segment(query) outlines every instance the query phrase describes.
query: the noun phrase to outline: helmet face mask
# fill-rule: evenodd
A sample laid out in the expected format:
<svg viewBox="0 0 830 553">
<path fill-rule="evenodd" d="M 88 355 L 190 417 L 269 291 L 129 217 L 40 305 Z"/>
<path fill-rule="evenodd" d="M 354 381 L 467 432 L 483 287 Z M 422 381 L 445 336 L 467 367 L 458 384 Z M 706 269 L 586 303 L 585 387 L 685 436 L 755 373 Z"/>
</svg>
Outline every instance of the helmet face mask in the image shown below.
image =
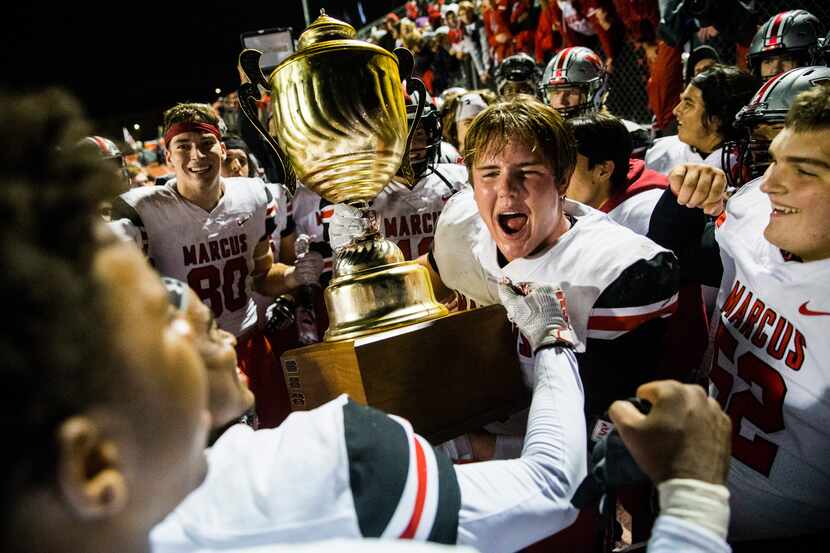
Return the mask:
<svg viewBox="0 0 830 553">
<path fill-rule="evenodd" d="M 439 114 L 428 97 L 424 109 L 413 138 L 409 153 L 411 166 L 416 177 L 420 179 L 427 171 L 435 165 L 439 157 L 442 134 L 442 129 Z M 409 124 L 413 123 L 418 103 L 407 105 L 407 113 Z"/>
<path fill-rule="evenodd" d="M 769 80 L 762 86 L 749 103 L 740 110 L 736 116 L 735 127 L 742 132 L 740 139 L 724 143 L 722 158 L 722 163 L 730 186 L 739 187 L 748 182 L 763 175 L 772 160 L 768 152 L 769 145 L 784 125 L 787 113 L 794 100 L 799 94 L 816 86 L 830 84 L 830 68 L 813 66 L 797 68 L 778 75 Z"/>
<path fill-rule="evenodd" d="M 523 53 L 507 57 L 498 67 L 495 77 L 498 96 L 509 97 L 518 94 L 525 94 L 536 95 L 540 72 L 533 58 Z"/>
<path fill-rule="evenodd" d="M 822 25 L 818 18 L 803 9 L 778 13 L 761 26 L 752 40 L 747 56 L 749 68 L 757 76 L 766 80 L 781 72 L 797 67 L 804 67 L 818 62 L 819 46 L 819 38 L 822 33 Z"/>
<path fill-rule="evenodd" d="M 546 66 L 540 87 L 540 92 L 545 102 L 556 109 L 566 118 L 599 111 L 603 106 L 608 89 L 607 84 L 607 73 L 598 55 L 590 49 L 582 47 L 572 47 L 560 51 Z M 579 98 L 574 98 L 579 91 Z"/>
</svg>

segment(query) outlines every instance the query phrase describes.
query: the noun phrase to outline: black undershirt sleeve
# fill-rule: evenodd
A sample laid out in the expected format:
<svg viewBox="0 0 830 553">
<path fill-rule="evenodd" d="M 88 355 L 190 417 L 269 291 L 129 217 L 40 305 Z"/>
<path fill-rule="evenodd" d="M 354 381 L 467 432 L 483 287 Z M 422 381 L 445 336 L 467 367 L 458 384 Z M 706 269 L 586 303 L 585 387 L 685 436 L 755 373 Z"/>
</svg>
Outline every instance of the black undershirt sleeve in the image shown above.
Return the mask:
<svg viewBox="0 0 830 553">
<path fill-rule="evenodd" d="M 719 249 L 714 237 L 714 224 L 701 209 L 685 207 L 677 203 L 676 198 L 670 189 L 666 189 L 652 212 L 647 236 L 656 243 L 674 252 L 680 263 L 680 283 L 696 283 L 719 287 L 723 271 Z"/>
<path fill-rule="evenodd" d="M 669 319 L 657 317 L 646 321 L 619 337 L 613 339 L 587 338 L 586 352 L 577 354 L 582 379 L 586 394 L 586 414 L 589 420 L 604 414 L 613 401 L 634 396 L 639 385 L 658 378 L 663 342 Z M 641 260 L 629 267 L 612 283 L 606 288 L 594 304 L 594 308 L 618 308 L 646 306 L 671 298 L 678 291 L 679 269 L 677 261 L 671 253 L 663 252 L 648 260 Z"/>
</svg>

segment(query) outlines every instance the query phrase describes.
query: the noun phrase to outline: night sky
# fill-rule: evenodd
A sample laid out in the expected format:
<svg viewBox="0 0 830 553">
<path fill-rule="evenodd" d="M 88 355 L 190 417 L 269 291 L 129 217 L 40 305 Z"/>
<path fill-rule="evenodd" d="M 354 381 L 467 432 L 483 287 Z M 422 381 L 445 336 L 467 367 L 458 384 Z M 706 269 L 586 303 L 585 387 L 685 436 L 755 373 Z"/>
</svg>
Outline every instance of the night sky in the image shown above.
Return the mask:
<svg viewBox="0 0 830 553">
<path fill-rule="evenodd" d="M 295 38 L 305 26 L 301 0 L 288 0 L 217 2 L 115 2 L 105 4 L 79 1 L 56 5 L 29 0 L 23 0 L 6 6 L 1 50 L 3 76 L 2 87 L 14 90 L 28 90 L 57 85 L 67 89 L 80 98 L 99 133 L 120 138 L 120 126 L 142 125 L 136 139 L 154 139 L 156 125 L 161 123 L 161 111 L 179 101 L 214 101 L 216 87 L 225 93 L 238 87 L 236 60 L 241 47 L 240 33 L 269 27 L 293 27 Z M 402 0 L 308 0 L 312 21 L 323 7 L 329 15 L 349 19 L 360 28 L 359 3 L 367 22 L 381 17 L 393 7 L 404 4 Z"/>
</svg>

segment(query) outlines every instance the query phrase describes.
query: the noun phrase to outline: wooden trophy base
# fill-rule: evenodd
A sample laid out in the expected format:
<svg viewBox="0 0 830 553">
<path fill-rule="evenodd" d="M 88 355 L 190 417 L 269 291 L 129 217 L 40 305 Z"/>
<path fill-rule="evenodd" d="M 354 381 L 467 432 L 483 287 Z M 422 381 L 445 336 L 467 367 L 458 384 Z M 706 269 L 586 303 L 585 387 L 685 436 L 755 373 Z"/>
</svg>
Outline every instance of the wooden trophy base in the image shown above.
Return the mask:
<svg viewBox="0 0 830 553">
<path fill-rule="evenodd" d="M 346 392 L 355 401 L 408 419 L 416 431 L 433 443 L 439 443 L 498 420 L 528 405 L 530 395 L 521 378 L 513 333 L 502 306 L 494 305 L 349 340 L 320 343 L 288 351 L 280 357 L 293 411 L 313 409 Z"/>
</svg>

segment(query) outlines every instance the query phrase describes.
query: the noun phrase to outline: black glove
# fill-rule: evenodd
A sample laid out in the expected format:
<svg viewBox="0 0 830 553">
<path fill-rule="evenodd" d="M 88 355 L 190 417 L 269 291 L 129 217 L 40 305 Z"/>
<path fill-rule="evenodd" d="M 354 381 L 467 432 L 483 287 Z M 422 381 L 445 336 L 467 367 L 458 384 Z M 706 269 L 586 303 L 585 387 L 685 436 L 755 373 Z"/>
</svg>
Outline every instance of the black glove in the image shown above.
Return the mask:
<svg viewBox="0 0 830 553">
<path fill-rule="evenodd" d="M 274 303 L 269 306 L 266 311 L 266 322 L 264 326 L 264 331 L 269 334 L 273 334 L 279 331 L 287 328 L 295 323 L 295 299 L 290 295 L 285 294 L 275 298 Z"/>
<path fill-rule="evenodd" d="M 595 445 L 592 453 L 589 472 L 575 493 L 571 501 L 576 508 L 581 509 L 597 503 L 609 493 L 623 486 L 645 482 L 649 480 L 639 467 L 626 448 L 616 429 L 612 429 L 609 433 L 598 441 Z M 647 402 L 638 398 L 632 398 L 628 400 L 636 406 L 642 413 L 647 414 L 650 410 L 651 405 Z M 602 501 L 603 508 L 613 508 Z"/>
</svg>

